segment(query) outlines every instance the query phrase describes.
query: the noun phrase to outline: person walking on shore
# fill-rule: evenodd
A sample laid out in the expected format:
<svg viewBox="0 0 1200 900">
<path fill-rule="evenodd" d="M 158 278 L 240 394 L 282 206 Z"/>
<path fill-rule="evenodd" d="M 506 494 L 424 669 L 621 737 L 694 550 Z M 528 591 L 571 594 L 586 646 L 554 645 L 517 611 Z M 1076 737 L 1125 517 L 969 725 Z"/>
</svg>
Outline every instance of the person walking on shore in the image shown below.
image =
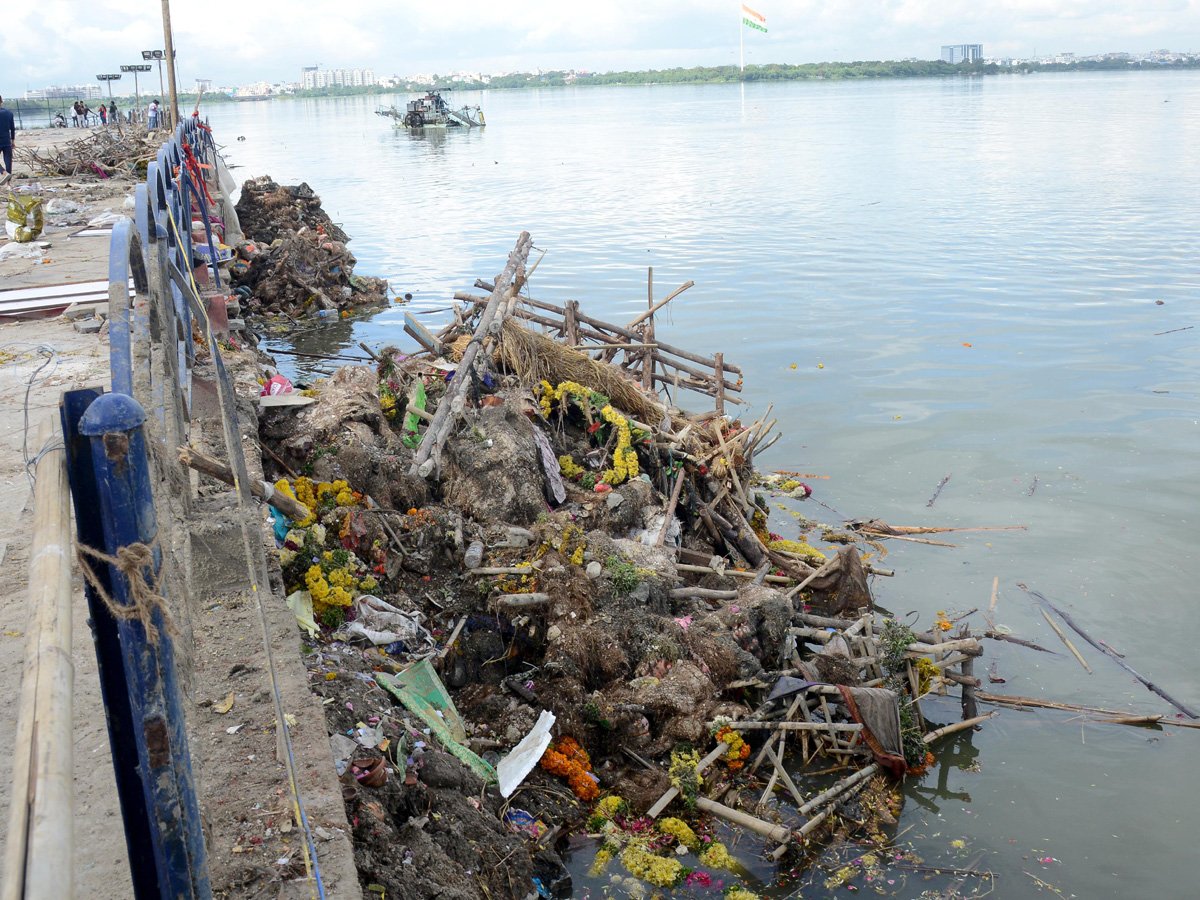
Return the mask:
<svg viewBox="0 0 1200 900">
<path fill-rule="evenodd" d="M 102 126 L 107 126 L 107 109 L 104 104 L 100 104 L 98 111 Z"/>
<path fill-rule="evenodd" d="M 16 129 L 14 116 L 11 110 L 5 109 L 3 105 L 3 97 L 0 95 L 0 184 L 5 184 L 10 180 L 13 170 L 13 151 Z"/>
<path fill-rule="evenodd" d="M 159 106 L 157 100 L 153 100 L 149 105 L 148 110 L 148 127 L 152 130 L 158 128 L 159 118 Z"/>
<path fill-rule="evenodd" d="M 111 101 L 108 110 L 108 117 L 119 125 L 118 112 L 115 101 Z"/>
</svg>

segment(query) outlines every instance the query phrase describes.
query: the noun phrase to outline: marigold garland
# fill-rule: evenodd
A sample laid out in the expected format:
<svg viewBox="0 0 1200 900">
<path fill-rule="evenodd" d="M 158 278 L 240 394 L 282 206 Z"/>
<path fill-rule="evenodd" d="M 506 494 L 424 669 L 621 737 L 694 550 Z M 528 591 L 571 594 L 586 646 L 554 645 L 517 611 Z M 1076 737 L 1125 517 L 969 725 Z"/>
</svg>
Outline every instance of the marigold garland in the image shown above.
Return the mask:
<svg viewBox="0 0 1200 900">
<path fill-rule="evenodd" d="M 541 767 L 552 773 L 567 779 L 569 785 L 578 798 L 585 801 L 593 800 L 600 794 L 595 778 L 590 772 L 591 764 L 587 754 L 574 739 L 568 736 L 547 748 L 540 762 Z"/>
<path fill-rule="evenodd" d="M 600 410 L 601 418 L 613 426 L 617 433 L 617 444 L 612 456 L 612 467 L 603 473 L 599 482 L 613 486 L 637 477 L 640 471 L 637 454 L 632 445 L 631 432 L 628 419 L 606 402 Z M 554 402 L 562 403 L 565 397 L 574 397 L 581 405 L 589 408 L 594 399 L 598 402 L 603 399 L 587 388 L 575 382 L 566 381 L 553 388 L 547 380 L 538 384 L 538 399 L 544 415 L 549 417 Z M 566 478 L 577 478 L 585 472 L 568 456 L 559 457 L 560 468 Z"/>
<path fill-rule="evenodd" d="M 731 772 L 735 772 L 741 769 L 750 754 L 750 748 L 739 733 L 726 725 L 719 730 L 716 735 L 717 740 L 724 742 L 728 745 L 728 750 L 724 758 Z"/>
</svg>

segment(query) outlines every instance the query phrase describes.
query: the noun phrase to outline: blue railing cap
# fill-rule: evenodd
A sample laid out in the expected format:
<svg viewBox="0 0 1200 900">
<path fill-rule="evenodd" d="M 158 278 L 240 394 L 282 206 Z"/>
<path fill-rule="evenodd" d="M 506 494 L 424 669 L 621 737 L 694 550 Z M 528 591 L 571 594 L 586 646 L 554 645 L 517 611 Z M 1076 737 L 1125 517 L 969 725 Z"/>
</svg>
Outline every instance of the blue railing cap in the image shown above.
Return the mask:
<svg viewBox="0 0 1200 900">
<path fill-rule="evenodd" d="M 90 405 L 79 423 L 79 429 L 82 434 L 89 437 L 97 437 L 116 432 L 130 432 L 141 426 L 146 420 L 147 416 L 142 406 L 131 396 L 121 393 L 108 393 L 99 397 Z"/>
</svg>

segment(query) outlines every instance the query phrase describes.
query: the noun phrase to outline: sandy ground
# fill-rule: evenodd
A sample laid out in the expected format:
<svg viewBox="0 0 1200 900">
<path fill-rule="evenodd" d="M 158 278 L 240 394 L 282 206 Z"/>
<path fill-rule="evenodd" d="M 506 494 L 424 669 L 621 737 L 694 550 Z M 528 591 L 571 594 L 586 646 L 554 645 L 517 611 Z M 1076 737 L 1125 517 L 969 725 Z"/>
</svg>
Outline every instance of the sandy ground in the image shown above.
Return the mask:
<svg viewBox="0 0 1200 900">
<path fill-rule="evenodd" d="M 55 199 L 71 200 L 81 208 L 76 212 L 59 214 L 45 213 L 45 226 L 38 242 L 47 242 L 51 245 L 36 259 L 0 259 L 0 287 L 7 289 L 49 284 L 63 284 L 107 278 L 108 237 L 103 235 L 71 237 L 72 233 L 83 230 L 90 220 L 107 212 L 131 212 L 123 207 L 126 197 L 133 197 L 134 183 L 123 179 L 45 177 L 37 175 L 18 160 L 14 160 L 14 176 L 0 193 L 6 200 L 8 193 L 41 195 L 47 203 Z M 50 148 L 84 136 L 80 129 L 36 129 L 17 133 L 16 147 Z"/>
</svg>

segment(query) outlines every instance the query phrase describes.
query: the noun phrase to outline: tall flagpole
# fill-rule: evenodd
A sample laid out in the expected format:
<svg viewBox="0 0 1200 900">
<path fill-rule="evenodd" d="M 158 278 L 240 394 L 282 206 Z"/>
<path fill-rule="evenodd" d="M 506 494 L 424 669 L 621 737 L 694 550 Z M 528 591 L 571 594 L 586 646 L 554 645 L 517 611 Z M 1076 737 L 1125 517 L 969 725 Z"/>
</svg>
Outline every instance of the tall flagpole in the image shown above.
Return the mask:
<svg viewBox="0 0 1200 900">
<path fill-rule="evenodd" d="M 740 71 L 744 74 L 744 28 L 742 22 L 742 13 L 739 5 L 738 13 L 739 47 Z"/>
</svg>

